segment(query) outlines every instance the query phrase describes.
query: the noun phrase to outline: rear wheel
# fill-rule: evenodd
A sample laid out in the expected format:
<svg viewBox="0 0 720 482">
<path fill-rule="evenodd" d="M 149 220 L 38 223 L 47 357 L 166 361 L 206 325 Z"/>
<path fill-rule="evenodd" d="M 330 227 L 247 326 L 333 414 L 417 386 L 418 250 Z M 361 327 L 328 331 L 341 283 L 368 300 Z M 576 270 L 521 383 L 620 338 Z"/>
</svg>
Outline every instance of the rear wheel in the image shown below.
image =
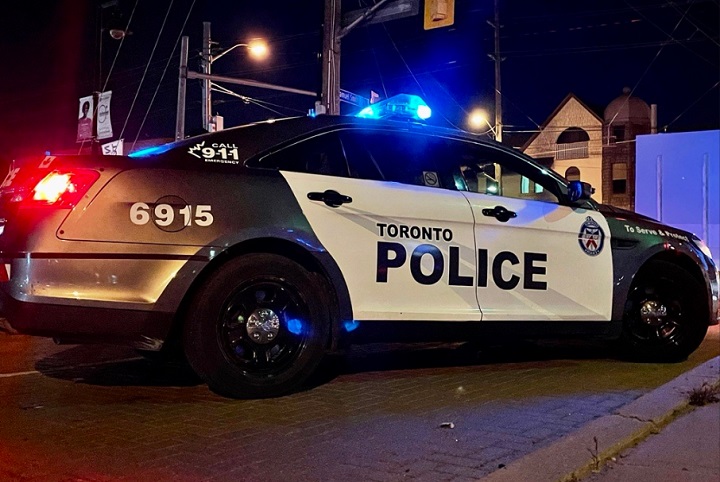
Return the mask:
<svg viewBox="0 0 720 482">
<path fill-rule="evenodd" d="M 706 303 L 702 285 L 695 280 L 687 271 L 671 263 L 663 261 L 652 261 L 639 273 L 631 288 L 625 310 L 623 333 L 620 341 L 624 351 L 629 357 L 645 361 L 682 361 L 699 346 L 707 331 L 708 321 Z"/>
<path fill-rule="evenodd" d="M 184 328 L 183 340 L 188 360 L 193 368 L 208 384 L 214 392 L 234 398 L 255 398 L 277 396 L 291 391 L 296 388 L 313 372 L 323 355 L 330 334 L 330 322 L 321 283 L 317 276 L 287 258 L 270 254 L 251 254 L 230 261 L 224 265 L 206 282 L 193 299 Z"/>
</svg>

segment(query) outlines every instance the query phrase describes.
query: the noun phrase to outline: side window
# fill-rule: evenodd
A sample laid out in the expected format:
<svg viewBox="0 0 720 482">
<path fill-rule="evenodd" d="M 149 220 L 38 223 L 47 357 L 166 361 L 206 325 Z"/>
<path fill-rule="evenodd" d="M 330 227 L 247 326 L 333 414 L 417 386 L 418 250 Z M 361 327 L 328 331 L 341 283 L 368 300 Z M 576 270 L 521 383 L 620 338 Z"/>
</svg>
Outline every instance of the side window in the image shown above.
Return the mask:
<svg viewBox="0 0 720 482">
<path fill-rule="evenodd" d="M 334 176 L 343 177 L 348 177 L 348 168 L 336 132 L 323 134 L 292 144 L 261 159 L 258 165 L 265 168 Z"/>
<path fill-rule="evenodd" d="M 559 183 L 537 166 L 501 150 L 490 147 L 459 141 L 455 141 L 459 154 L 457 168 L 461 175 L 467 191 L 490 195 L 496 195 L 521 199 L 527 199 L 558 203 L 561 191 Z"/>
<path fill-rule="evenodd" d="M 364 179 L 390 181 L 419 186 L 456 189 L 454 177 L 441 168 L 442 162 L 447 156 L 448 147 L 445 139 L 419 134 L 400 132 L 385 132 L 373 130 L 349 129 L 341 132 L 341 143 L 348 160 L 351 176 Z"/>
</svg>

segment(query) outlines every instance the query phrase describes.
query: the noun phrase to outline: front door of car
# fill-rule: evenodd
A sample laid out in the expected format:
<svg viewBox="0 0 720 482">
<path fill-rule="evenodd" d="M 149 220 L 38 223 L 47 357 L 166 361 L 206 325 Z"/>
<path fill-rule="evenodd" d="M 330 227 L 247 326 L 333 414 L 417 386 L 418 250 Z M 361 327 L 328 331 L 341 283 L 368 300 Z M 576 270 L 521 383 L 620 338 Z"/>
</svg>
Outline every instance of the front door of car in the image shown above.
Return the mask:
<svg viewBox="0 0 720 482">
<path fill-rule="evenodd" d="M 489 146 L 465 143 L 459 167 L 466 185 L 466 195 L 474 213 L 478 264 L 478 300 L 484 315 L 483 320 L 574 320 L 578 321 L 609 320 L 611 315 L 613 277 L 609 227 L 604 217 L 597 211 L 562 205 L 560 201 L 563 197 L 561 183 L 552 173 L 513 154 Z"/>
<path fill-rule="evenodd" d="M 315 234 L 340 267 L 349 291 L 355 320 L 377 320 L 476 321 L 481 319 L 473 280 L 475 263 L 473 215 L 466 198 L 456 190 L 443 187 L 453 179 L 443 179 L 435 167 L 431 148 L 422 136 L 353 130 L 323 134 L 288 147 L 273 155 L 292 158 L 295 168 L 280 170 L 294 193 Z"/>
</svg>

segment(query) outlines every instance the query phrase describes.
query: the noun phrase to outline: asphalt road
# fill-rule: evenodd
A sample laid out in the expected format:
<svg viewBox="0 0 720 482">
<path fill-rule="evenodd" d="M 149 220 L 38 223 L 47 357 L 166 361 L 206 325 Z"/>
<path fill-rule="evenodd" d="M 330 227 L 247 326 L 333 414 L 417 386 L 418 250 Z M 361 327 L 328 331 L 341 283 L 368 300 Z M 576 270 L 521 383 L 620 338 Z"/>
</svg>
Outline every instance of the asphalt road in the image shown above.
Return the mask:
<svg viewBox="0 0 720 482">
<path fill-rule="evenodd" d="M 602 344 L 581 342 L 516 344 L 482 350 L 462 344 L 380 345 L 354 347 L 345 354 L 329 358 L 313 381 L 299 393 L 275 399 L 242 401 L 224 399 L 213 394 L 184 368 L 157 365 L 138 357 L 131 349 L 107 346 L 55 346 L 48 340 L 0 333 L 0 480 L 56 481 L 175 480 L 476 480 L 528 453 L 549 444 L 594 419 L 607 414 L 720 353 L 719 327 L 712 327 L 703 345 L 686 362 L 675 364 L 638 364 L 617 360 Z"/>
</svg>

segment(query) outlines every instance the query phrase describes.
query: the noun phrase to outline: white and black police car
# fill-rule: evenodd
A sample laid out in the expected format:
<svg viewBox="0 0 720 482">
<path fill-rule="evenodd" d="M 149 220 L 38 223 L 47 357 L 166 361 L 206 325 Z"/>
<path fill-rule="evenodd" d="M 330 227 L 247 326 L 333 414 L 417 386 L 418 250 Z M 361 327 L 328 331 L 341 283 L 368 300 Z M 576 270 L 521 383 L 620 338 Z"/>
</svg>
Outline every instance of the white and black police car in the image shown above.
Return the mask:
<svg viewBox="0 0 720 482">
<path fill-rule="evenodd" d="M 718 271 L 705 244 L 692 234 L 592 201 L 590 185 L 568 181 L 519 152 L 469 134 L 386 117 L 427 117 L 431 110 L 418 98 L 407 96 L 371 106 L 355 117 L 326 116 L 296 118 L 229 129 L 138 152 L 129 156 L 48 156 L 12 169 L 0 188 L 0 304 L 8 325 L 19 333 L 51 337 L 61 342 L 120 342 L 147 351 L 180 347 L 192 367 L 217 393 L 236 398 L 276 396 L 294 390 L 313 372 L 323 355 L 362 330 L 476 339 L 511 332 L 524 336 L 591 335 L 617 340 L 629 355 L 644 360 L 672 361 L 685 358 L 701 343 L 709 325 L 718 323 Z"/>
</svg>

